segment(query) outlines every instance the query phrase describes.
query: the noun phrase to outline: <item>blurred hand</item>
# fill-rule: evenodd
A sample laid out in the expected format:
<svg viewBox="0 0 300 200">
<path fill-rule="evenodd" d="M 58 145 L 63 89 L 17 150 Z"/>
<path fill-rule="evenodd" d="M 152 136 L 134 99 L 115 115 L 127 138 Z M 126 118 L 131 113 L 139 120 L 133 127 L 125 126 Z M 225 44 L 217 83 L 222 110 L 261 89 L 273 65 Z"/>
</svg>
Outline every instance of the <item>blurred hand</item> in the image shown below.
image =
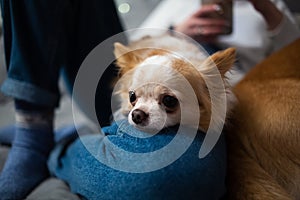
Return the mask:
<svg viewBox="0 0 300 200">
<path fill-rule="evenodd" d="M 200 42 L 214 42 L 217 37 L 218 36 L 224 34 L 227 29 L 229 25 L 227 21 L 223 19 L 219 18 L 216 18 L 208 17 L 212 14 L 223 12 L 220 6 L 215 4 L 213 5 L 204 5 L 183 22 L 179 24 L 174 27 L 174 30 L 185 34 L 191 37 L 197 41 Z"/>
</svg>

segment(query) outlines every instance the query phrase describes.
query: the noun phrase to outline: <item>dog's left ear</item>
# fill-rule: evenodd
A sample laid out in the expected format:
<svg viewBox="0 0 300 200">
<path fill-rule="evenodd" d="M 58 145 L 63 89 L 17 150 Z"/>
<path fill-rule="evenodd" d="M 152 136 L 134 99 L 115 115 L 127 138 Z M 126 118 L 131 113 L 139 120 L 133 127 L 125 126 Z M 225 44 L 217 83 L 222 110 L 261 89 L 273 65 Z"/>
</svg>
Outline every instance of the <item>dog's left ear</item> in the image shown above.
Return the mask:
<svg viewBox="0 0 300 200">
<path fill-rule="evenodd" d="M 199 70 L 202 71 L 202 69 L 204 70 L 208 70 L 213 68 L 215 66 L 217 67 L 222 77 L 224 77 L 225 73 L 232 67 L 235 61 L 236 57 L 236 52 L 235 48 L 227 48 L 226 50 L 220 51 L 219 51 L 215 53 L 205 60 L 203 64 L 201 65 Z"/>
</svg>

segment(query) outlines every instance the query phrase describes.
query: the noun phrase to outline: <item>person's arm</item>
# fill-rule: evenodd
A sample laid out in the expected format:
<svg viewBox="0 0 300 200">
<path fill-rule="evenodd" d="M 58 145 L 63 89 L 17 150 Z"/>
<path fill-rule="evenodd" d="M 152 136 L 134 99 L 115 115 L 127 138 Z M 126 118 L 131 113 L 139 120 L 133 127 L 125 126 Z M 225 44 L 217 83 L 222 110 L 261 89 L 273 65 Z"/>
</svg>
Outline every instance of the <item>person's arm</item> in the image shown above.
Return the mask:
<svg viewBox="0 0 300 200">
<path fill-rule="evenodd" d="M 261 13 L 265 20 L 268 26 L 268 30 L 273 30 L 280 24 L 283 19 L 283 13 L 279 10 L 277 8 L 271 1 L 267 0 L 249 0 L 253 5 L 256 10 L 260 13 Z"/>
<path fill-rule="evenodd" d="M 267 24 L 268 30 L 268 34 L 273 41 L 273 47 L 270 51 L 274 51 L 279 49 L 300 37 L 300 33 L 299 29 L 284 12 L 279 10 L 275 4 L 274 4 L 269 0 L 249 0 L 257 11 L 262 14 Z"/>
</svg>

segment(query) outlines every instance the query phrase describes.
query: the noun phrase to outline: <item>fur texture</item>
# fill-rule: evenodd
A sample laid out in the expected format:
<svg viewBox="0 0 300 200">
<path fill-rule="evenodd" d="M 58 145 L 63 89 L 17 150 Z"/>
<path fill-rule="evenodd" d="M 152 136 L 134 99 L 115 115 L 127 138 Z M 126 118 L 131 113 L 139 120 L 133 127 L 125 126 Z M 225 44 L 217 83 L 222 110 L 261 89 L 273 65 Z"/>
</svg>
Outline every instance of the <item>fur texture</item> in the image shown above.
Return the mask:
<svg viewBox="0 0 300 200">
<path fill-rule="evenodd" d="M 192 125 L 197 117 L 196 113 L 200 113 L 200 120 L 195 123 L 205 130 L 207 130 L 210 121 L 212 106 L 218 110 L 218 105 L 212 105 L 210 98 L 210 94 L 205 83 L 210 80 L 213 84 L 214 79 L 220 77 L 225 81 L 225 74 L 232 66 L 235 60 L 235 50 L 231 48 L 221 52 L 218 52 L 209 57 L 195 45 L 183 39 L 167 35 L 156 37 L 146 37 L 127 46 L 117 43 L 115 45 L 115 54 L 120 71 L 119 70 L 120 78 L 117 93 L 121 101 L 121 107 L 120 111 L 122 115 L 127 116 L 130 123 L 140 129 L 150 132 L 155 132 L 164 127 L 172 126 L 181 123 Z M 224 86 L 223 88 L 215 84 L 213 89 L 216 95 L 224 93 Z"/>
<path fill-rule="evenodd" d="M 282 200 L 300 199 L 300 89 L 300 69 L 299 65 L 300 61 L 299 53 L 300 49 L 300 39 L 292 44 L 269 57 L 263 62 L 257 66 L 233 89 L 239 103 L 233 108 L 232 123 L 228 132 L 229 160 L 228 182 L 229 194 L 229 199 Z"/>
</svg>

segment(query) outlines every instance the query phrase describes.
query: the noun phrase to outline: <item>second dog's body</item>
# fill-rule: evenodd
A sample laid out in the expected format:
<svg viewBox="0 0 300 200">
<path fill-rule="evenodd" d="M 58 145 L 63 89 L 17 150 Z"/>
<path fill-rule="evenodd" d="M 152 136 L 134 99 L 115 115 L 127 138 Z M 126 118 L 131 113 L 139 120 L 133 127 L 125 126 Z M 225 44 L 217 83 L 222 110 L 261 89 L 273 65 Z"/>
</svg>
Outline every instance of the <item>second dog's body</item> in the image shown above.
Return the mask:
<svg viewBox="0 0 300 200">
<path fill-rule="evenodd" d="M 238 104 L 233 108 L 232 125 L 227 134 L 227 140 L 229 148 L 229 169 L 228 178 L 229 182 L 228 186 L 230 199 L 250 200 L 285 200 L 300 199 L 300 123 L 299 119 L 300 115 L 300 80 L 299 55 L 300 39 L 292 44 L 271 56 L 254 68 L 233 90 L 238 100 Z"/>
</svg>

